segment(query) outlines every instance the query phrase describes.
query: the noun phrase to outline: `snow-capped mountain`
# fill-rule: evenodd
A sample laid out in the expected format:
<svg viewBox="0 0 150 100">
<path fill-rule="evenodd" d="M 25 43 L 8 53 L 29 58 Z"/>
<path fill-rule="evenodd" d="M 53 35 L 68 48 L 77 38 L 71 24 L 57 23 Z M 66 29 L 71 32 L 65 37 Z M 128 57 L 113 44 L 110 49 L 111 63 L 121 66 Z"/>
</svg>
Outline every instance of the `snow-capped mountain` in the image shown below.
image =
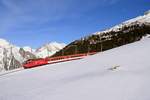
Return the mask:
<svg viewBox="0 0 150 100">
<path fill-rule="evenodd" d="M 64 43 L 60 43 L 54 42 L 47 44 L 36 50 L 31 48 L 32 47 L 26 46 L 22 48 L 14 45 L 3 39 L 0 39 L 0 72 L 14 69 L 22 67 L 22 63 L 27 60 L 29 59 L 42 58 L 53 55 L 55 53 L 64 47 L 65 47 L 65 44 Z"/>
<path fill-rule="evenodd" d="M 150 11 L 147 11 L 143 16 L 139 16 L 137 17 L 124 22 L 109 29 L 104 30 L 106 31 L 101 31 L 93 33 L 92 34 L 92 35 L 84 37 L 80 39 L 74 41 L 68 45 L 63 49 L 55 54 L 54 56 L 64 55 L 68 55 L 78 53 L 98 52 L 99 52 L 107 50 L 120 46 L 137 41 L 141 39 L 142 39 L 142 37 L 148 34 L 150 34 Z"/>
<path fill-rule="evenodd" d="M 35 54 L 37 57 L 44 58 L 48 56 L 50 56 L 57 52 L 58 51 L 62 49 L 67 45 L 63 43 L 52 42 L 47 44 L 46 44 L 35 51 Z"/>
<path fill-rule="evenodd" d="M 26 52 L 34 54 L 36 57 L 37 58 L 44 58 L 52 55 L 66 46 L 67 45 L 63 43 L 51 42 L 52 43 L 48 43 L 44 45 L 37 49 L 32 49 L 31 47 L 27 46 L 23 47 L 23 50 Z"/>
<path fill-rule="evenodd" d="M 3 71 L 11 70 L 14 69 L 22 67 L 22 63 L 28 59 L 35 58 L 35 55 L 28 51 L 26 51 L 22 48 L 16 46 L 3 39 L 0 39 L 0 72 Z"/>
<path fill-rule="evenodd" d="M 36 50 L 28 46 L 26 46 L 22 48 L 24 49 L 24 50 L 29 52 L 34 53 L 35 51 Z"/>
<path fill-rule="evenodd" d="M 107 33 L 112 31 L 116 32 L 119 31 L 124 27 L 129 27 L 136 24 L 141 25 L 145 24 L 150 25 L 150 10 L 146 12 L 145 12 L 143 16 L 139 16 L 135 18 L 128 20 L 124 22 L 109 29 L 107 29 L 104 31 L 102 31 L 94 33 L 95 34 Z"/>
<path fill-rule="evenodd" d="M 19 50 L 20 48 L 11 44 L 7 41 L 3 39 L 0 39 L 0 71 L 2 71 L 14 69 L 20 67 L 21 67 L 21 63 L 19 62 L 23 62 L 24 59 L 23 58 L 19 53 Z"/>
</svg>

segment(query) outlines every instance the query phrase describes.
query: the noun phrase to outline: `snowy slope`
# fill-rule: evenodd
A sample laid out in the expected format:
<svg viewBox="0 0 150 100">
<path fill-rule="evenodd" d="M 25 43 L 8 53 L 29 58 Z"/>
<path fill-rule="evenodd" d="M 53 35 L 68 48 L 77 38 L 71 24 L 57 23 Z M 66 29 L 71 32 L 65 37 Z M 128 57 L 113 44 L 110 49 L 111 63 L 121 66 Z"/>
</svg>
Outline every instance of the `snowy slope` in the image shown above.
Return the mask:
<svg viewBox="0 0 150 100">
<path fill-rule="evenodd" d="M 36 50 L 35 54 L 37 57 L 44 58 L 48 56 L 51 56 L 52 55 L 66 46 L 66 44 L 62 43 L 52 42 L 47 44 L 46 44 L 40 48 Z"/>
<path fill-rule="evenodd" d="M 99 34 L 106 33 L 111 31 L 115 31 L 116 32 L 120 30 L 125 26 L 129 26 L 137 24 L 140 25 L 144 24 L 149 25 L 150 25 L 150 10 L 146 12 L 145 13 L 143 16 L 139 16 L 135 18 L 128 20 L 122 23 L 111 28 L 104 31 L 102 31 L 94 33 L 95 34 Z"/>
<path fill-rule="evenodd" d="M 150 84 L 150 65 L 149 61 L 150 57 L 149 55 L 150 47 L 149 42 L 150 44 L 150 38 L 145 38 L 140 41 L 117 48 L 113 49 L 88 57 L 84 59 L 70 62 L 60 63 L 51 65 L 47 65 L 39 68 L 29 69 L 14 73 L 3 76 L 0 76 L 0 100 L 150 100 L 150 94 L 149 96 L 150 90 L 149 86 Z"/>
</svg>

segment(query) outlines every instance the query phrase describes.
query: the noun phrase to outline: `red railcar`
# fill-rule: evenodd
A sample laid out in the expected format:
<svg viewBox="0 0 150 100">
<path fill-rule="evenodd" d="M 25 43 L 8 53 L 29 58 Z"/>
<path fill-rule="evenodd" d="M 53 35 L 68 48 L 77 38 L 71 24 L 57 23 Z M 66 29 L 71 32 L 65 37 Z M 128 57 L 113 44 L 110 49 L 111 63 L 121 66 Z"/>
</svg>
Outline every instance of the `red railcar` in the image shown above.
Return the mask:
<svg viewBox="0 0 150 100">
<path fill-rule="evenodd" d="M 23 63 L 23 67 L 26 69 L 28 68 L 39 67 L 37 66 L 48 64 L 48 61 L 44 59 L 40 58 L 42 59 L 31 59 Z"/>
<path fill-rule="evenodd" d="M 57 63 L 62 62 L 74 60 L 81 59 L 88 55 L 92 55 L 97 53 L 95 52 L 90 52 L 92 53 L 87 53 L 77 54 L 64 56 L 54 57 L 49 57 L 42 59 L 43 58 L 39 59 L 33 59 L 29 60 L 24 63 L 23 62 L 23 66 L 26 70 L 28 68 L 32 68 L 47 64 Z"/>
<path fill-rule="evenodd" d="M 73 54 L 75 55 L 71 55 L 63 56 L 55 57 L 45 58 L 48 62 L 48 64 L 56 63 L 68 61 L 74 60 L 81 59 L 87 55 L 83 54 Z"/>
</svg>

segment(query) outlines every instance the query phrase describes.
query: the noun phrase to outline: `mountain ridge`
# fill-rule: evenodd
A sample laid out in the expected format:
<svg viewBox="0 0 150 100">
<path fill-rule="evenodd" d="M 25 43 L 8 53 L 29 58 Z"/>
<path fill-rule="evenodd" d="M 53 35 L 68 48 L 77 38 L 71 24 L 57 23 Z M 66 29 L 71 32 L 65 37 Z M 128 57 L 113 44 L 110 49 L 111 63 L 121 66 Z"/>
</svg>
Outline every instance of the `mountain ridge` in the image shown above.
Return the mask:
<svg viewBox="0 0 150 100">
<path fill-rule="evenodd" d="M 45 51 L 37 51 L 28 46 L 23 47 L 19 47 L 10 43 L 10 42 L 4 39 L 1 39 L 0 37 L 0 72 L 5 71 L 11 70 L 22 67 L 22 63 L 27 60 L 30 59 L 43 58 L 49 56 L 50 56 L 60 49 L 61 49 L 66 45 L 64 44 L 63 43 L 61 47 L 61 43 L 59 46 L 59 43 L 55 42 L 54 42 L 52 46 L 50 42 L 49 45 L 47 45 L 45 46 L 49 47 L 50 44 L 51 47 L 52 48 L 48 48 L 50 51 L 51 53 L 50 55 L 50 52 L 47 56 L 47 53 L 48 51 L 43 52 Z M 52 50 L 49 49 L 52 49 L 53 47 L 54 45 L 56 49 L 55 50 L 54 52 L 54 49 Z M 41 55 L 40 57 L 38 54 L 40 52 Z M 44 46 L 40 47 L 43 48 L 44 48 L 45 44 Z M 45 50 L 48 49 L 46 48 L 45 48 Z M 55 45 L 56 44 L 58 45 Z"/>
<path fill-rule="evenodd" d="M 123 22 L 123 23 L 114 26 L 114 27 L 107 29 L 103 31 L 99 31 L 91 34 L 91 35 L 83 37 L 79 39 L 72 42 L 63 49 L 58 52 L 52 56 L 54 56 L 67 55 L 79 53 L 97 52 L 108 50 L 116 47 L 120 46 L 137 41 L 141 39 L 142 39 L 142 37 L 148 34 L 150 34 L 150 11 L 147 11 L 143 16 L 139 16 Z"/>
<path fill-rule="evenodd" d="M 136 23 L 139 24 L 144 24 L 142 23 L 149 24 L 150 24 L 150 10 L 148 11 L 146 11 L 142 17 L 142 15 L 128 20 L 123 22 L 120 24 L 116 25 L 111 28 L 107 29 L 106 30 L 94 33 L 94 34 L 107 33 L 105 32 L 115 31 L 119 31 L 119 29 L 126 25 L 127 26 L 129 26 Z"/>
</svg>

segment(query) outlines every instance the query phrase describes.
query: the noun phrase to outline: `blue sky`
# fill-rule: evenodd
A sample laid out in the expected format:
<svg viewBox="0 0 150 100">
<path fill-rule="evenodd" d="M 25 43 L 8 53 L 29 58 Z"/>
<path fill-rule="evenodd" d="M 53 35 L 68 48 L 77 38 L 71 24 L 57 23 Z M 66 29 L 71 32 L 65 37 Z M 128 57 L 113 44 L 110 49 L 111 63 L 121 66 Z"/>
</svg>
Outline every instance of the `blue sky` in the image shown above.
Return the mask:
<svg viewBox="0 0 150 100">
<path fill-rule="evenodd" d="M 90 34 L 97 31 L 103 30 L 109 28 L 126 20 L 141 15 L 146 11 L 150 9 L 150 1 L 148 0 L 0 0 L 0 38 L 3 38 L 18 46 L 30 46 L 34 48 L 37 48 L 46 43 L 54 41 L 68 43 L 74 40 Z"/>
</svg>

